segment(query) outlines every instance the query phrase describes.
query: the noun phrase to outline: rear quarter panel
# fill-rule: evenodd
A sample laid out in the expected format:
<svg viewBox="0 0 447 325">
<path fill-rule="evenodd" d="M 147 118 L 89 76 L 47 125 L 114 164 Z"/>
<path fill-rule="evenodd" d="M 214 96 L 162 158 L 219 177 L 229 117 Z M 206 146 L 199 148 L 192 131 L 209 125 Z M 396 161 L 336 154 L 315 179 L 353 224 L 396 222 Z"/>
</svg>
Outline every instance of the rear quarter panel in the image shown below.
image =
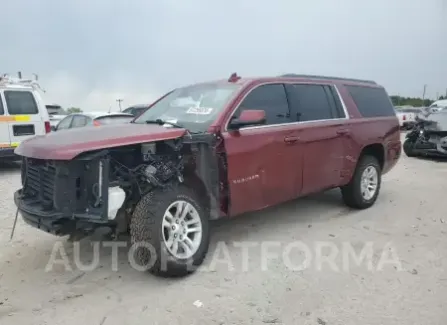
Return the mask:
<svg viewBox="0 0 447 325">
<path fill-rule="evenodd" d="M 384 157 L 383 174 L 389 172 L 396 164 L 401 154 L 400 126 L 397 116 L 392 116 L 368 118 L 364 118 L 360 113 L 354 101 L 343 84 L 337 84 L 337 87 L 343 99 L 350 117 L 347 121 L 351 130 L 351 134 L 349 142 L 349 148 L 347 148 L 347 165 L 350 175 L 346 178 L 347 182 L 352 176 L 363 149 L 370 145 L 379 144 L 383 146 L 384 152 Z"/>
</svg>

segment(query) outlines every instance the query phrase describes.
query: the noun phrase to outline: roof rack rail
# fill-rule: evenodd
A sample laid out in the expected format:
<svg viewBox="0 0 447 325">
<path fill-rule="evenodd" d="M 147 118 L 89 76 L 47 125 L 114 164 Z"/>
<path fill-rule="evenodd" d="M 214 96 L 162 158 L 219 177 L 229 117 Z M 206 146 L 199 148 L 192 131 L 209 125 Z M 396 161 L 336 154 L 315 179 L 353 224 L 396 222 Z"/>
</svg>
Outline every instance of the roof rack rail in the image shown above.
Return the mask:
<svg viewBox="0 0 447 325">
<path fill-rule="evenodd" d="M 9 74 L 4 74 L 0 76 L 0 86 L 11 85 L 18 85 L 31 87 L 36 90 L 40 90 L 44 92 L 46 91 L 40 86 L 40 84 L 36 81 L 38 80 L 38 76 L 34 73 L 35 79 L 23 79 L 21 78 L 21 74 L 19 71 L 18 76 L 18 78 L 15 78 L 8 75 Z"/>
<path fill-rule="evenodd" d="M 376 81 L 359 79 L 349 78 L 334 77 L 328 76 L 315 75 L 295 74 L 291 73 L 289 74 L 285 74 L 278 77 L 291 78 L 305 78 L 320 79 L 324 79 L 337 80 L 344 81 L 359 82 L 372 84 L 376 85 L 378 83 L 374 82 Z"/>
</svg>

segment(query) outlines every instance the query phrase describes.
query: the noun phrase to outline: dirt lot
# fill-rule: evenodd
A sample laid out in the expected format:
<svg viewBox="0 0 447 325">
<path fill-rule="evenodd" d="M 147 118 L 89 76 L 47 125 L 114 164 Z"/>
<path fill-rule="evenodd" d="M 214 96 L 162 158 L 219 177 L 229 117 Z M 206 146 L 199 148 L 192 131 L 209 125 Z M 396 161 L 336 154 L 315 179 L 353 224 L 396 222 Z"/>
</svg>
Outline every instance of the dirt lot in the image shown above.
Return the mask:
<svg viewBox="0 0 447 325">
<path fill-rule="evenodd" d="M 350 211 L 344 207 L 336 190 L 294 201 L 261 213 L 255 213 L 214 225 L 212 246 L 204 270 L 184 279 L 176 280 L 160 279 L 134 269 L 129 264 L 125 249 L 121 248 L 117 267 L 114 271 L 112 250 L 102 245 L 99 250 L 99 266 L 91 271 L 78 269 L 74 259 L 75 246 L 62 240 L 72 270 L 65 270 L 62 264 L 46 271 L 54 245 L 60 240 L 30 227 L 19 221 L 14 241 L 8 242 L 15 211 L 12 196 L 20 181 L 18 167 L 4 166 L 0 167 L 0 324 L 120 325 L 125 324 L 315 324 L 323 325 L 373 324 L 445 324 L 447 315 L 447 213 L 447 163 L 403 157 L 396 168 L 384 177 L 381 194 L 376 205 L 365 211 Z M 349 246 L 358 253 L 365 247 L 373 248 L 372 267 L 368 268 L 368 257 L 356 266 L 354 258 L 346 259 L 344 254 Z M 93 258 L 92 241 L 83 241 L 81 258 L 84 263 Z M 297 249 L 288 252 L 291 243 L 307 247 L 307 265 L 300 270 L 292 268 L 301 263 L 306 255 Z M 248 241 L 257 246 L 248 250 L 248 264 L 244 265 L 244 250 L 236 245 Z M 333 264 L 320 264 L 318 257 L 331 251 L 335 254 Z M 319 256 L 317 246 L 322 243 L 329 246 Z"/>
</svg>

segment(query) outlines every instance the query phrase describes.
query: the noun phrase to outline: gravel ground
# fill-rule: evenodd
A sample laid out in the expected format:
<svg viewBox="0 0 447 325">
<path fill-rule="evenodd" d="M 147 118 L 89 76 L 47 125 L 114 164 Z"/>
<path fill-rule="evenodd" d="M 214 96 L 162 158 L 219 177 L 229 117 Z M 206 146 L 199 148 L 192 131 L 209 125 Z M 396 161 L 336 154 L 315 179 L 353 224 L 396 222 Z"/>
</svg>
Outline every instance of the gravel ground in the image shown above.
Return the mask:
<svg viewBox="0 0 447 325">
<path fill-rule="evenodd" d="M 334 190 L 214 225 L 212 247 L 203 270 L 187 278 L 176 280 L 160 279 L 130 267 L 125 249 L 121 248 L 116 270 L 112 267 L 114 259 L 110 248 L 99 247 L 99 264 L 95 269 L 82 271 L 75 265 L 73 244 L 31 228 L 19 220 L 13 242 L 8 241 L 15 211 L 12 199 L 13 191 L 19 187 L 19 169 L 15 166 L 0 166 L 0 244 L 0 324 L 120 325 L 125 324 L 315 324 L 323 325 L 373 324 L 445 324 L 447 301 L 447 244 L 447 217 L 445 213 L 447 186 L 447 163 L 402 157 L 397 167 L 384 177 L 381 195 L 375 206 L 365 211 L 350 211 L 341 203 L 339 191 Z M 55 243 L 62 243 L 72 270 L 67 270 L 60 264 L 46 271 Z M 81 263 L 93 259 L 92 241 L 84 240 L 81 246 Z M 364 247 L 373 249 L 357 266 L 353 257 L 345 254 L 352 247 L 358 256 Z M 237 243 L 250 242 L 256 246 L 248 250 L 248 264 L 244 265 L 244 251 Z M 291 243 L 307 247 L 307 260 L 297 247 L 284 257 Z M 319 262 L 333 250 L 333 264 Z M 296 268 L 304 261 L 311 261 L 301 269 Z M 329 245 L 319 253 L 317 245 Z"/>
</svg>

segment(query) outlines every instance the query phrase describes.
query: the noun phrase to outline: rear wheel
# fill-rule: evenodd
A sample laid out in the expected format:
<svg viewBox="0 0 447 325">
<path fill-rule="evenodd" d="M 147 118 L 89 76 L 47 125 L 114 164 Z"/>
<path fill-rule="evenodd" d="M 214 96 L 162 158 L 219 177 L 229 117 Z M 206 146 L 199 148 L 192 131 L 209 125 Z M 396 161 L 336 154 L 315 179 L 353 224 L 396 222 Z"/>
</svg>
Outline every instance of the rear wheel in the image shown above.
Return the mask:
<svg viewBox="0 0 447 325">
<path fill-rule="evenodd" d="M 145 269 L 157 275 L 174 277 L 186 275 L 195 271 L 203 262 L 208 250 L 209 242 L 209 231 L 208 216 L 205 209 L 193 191 L 183 186 L 179 186 L 166 190 L 157 189 L 143 197 L 137 205 L 133 214 L 130 225 L 130 231 L 133 251 L 131 255 L 134 259 L 139 269 Z"/>
<path fill-rule="evenodd" d="M 403 149 L 405 153 L 408 157 L 412 157 L 417 156 L 414 153 L 414 142 L 412 140 L 408 139 L 404 140 Z"/>
<path fill-rule="evenodd" d="M 347 206 L 358 209 L 364 209 L 368 208 L 374 204 L 379 194 L 381 183 L 381 168 L 377 158 L 367 155 L 361 158 L 358 164 L 354 174 L 349 184 L 346 185 L 341 188 L 342 196 L 344 201 Z"/>
</svg>

